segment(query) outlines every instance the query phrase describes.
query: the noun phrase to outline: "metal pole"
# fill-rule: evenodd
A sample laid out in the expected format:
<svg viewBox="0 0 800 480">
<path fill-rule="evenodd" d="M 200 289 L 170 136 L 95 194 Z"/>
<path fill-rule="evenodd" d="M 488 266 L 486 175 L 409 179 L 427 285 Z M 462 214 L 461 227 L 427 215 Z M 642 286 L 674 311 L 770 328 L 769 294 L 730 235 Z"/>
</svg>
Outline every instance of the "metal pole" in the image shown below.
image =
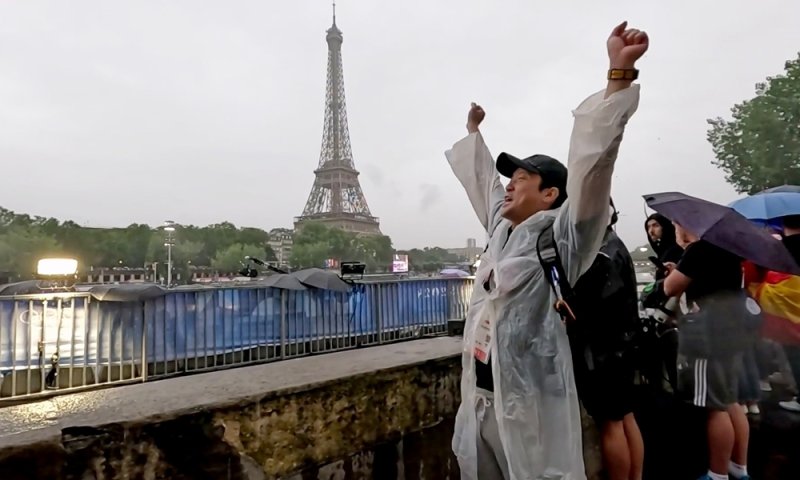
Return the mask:
<svg viewBox="0 0 800 480">
<path fill-rule="evenodd" d="M 170 238 L 168 245 L 168 261 L 167 284 L 167 288 L 170 288 L 172 283 L 172 260 L 171 253 L 172 241 Z"/>
<path fill-rule="evenodd" d="M 281 359 L 285 359 L 287 355 L 286 354 L 287 342 L 287 299 L 288 295 L 287 290 L 281 288 L 280 319 L 280 347 Z"/>
<path fill-rule="evenodd" d="M 171 249 L 174 244 L 175 239 L 174 237 L 174 233 L 176 229 L 176 225 L 174 221 L 169 220 L 165 222 L 164 230 L 166 233 L 165 245 L 168 249 L 168 260 L 167 265 L 168 269 L 167 276 L 167 288 L 170 288 L 172 284 L 172 262 Z"/>
</svg>

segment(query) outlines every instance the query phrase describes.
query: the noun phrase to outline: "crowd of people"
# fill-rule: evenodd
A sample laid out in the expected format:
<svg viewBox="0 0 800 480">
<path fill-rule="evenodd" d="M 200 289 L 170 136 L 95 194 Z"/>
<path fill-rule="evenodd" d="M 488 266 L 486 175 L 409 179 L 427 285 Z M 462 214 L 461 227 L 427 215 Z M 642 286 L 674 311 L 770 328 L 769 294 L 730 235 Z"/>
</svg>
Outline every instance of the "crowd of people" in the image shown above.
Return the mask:
<svg viewBox="0 0 800 480">
<path fill-rule="evenodd" d="M 464 479 L 495 480 L 577 480 L 586 478 L 582 442 L 581 405 L 598 425 L 604 470 L 609 480 L 641 480 L 645 478 L 678 478 L 667 469 L 645 471 L 645 459 L 664 456 L 669 420 L 651 418 L 641 404 L 665 398 L 685 406 L 685 416 L 695 428 L 684 443 L 692 449 L 701 440 L 707 453 L 701 479 L 750 479 L 747 469 L 749 434 L 748 413 L 757 415 L 760 392 L 769 388 L 768 378 L 780 371 L 800 385 L 800 332 L 780 326 L 780 316 L 800 319 L 800 313 L 786 313 L 786 288 L 798 272 L 773 271 L 704 234 L 696 225 L 659 212 L 645 219 L 644 227 L 654 253 L 655 283 L 639 297 L 634 266 L 627 248 L 613 230 L 618 216 L 610 195 L 612 173 L 626 125 L 639 106 L 636 63 L 649 48 L 648 34 L 623 24 L 614 28 L 607 41 L 609 63 L 606 88 L 590 96 L 576 108 L 567 166 L 543 153 L 521 158 L 505 153 L 492 157 L 479 129 L 487 113 L 473 102 L 467 118 L 468 134 L 445 154 L 489 238 L 478 268 L 465 330 L 460 404 L 452 444 Z M 800 265 L 800 215 L 775 219 L 782 230 L 773 232 Z M 780 404 L 784 409 L 800 412 L 797 398 Z M 499 176 L 509 179 L 504 188 Z"/>
</svg>

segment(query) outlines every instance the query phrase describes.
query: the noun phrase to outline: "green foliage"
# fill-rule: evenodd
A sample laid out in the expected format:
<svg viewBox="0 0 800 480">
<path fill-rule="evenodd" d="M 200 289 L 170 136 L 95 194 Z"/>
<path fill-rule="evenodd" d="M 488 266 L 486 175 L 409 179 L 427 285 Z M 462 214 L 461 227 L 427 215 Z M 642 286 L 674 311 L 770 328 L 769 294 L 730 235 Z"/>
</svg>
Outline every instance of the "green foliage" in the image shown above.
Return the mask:
<svg viewBox="0 0 800 480">
<path fill-rule="evenodd" d="M 122 266 L 139 267 L 155 262 L 162 266 L 167 262 L 167 250 L 164 231 L 147 225 L 133 224 L 124 228 L 87 228 L 70 221 L 60 222 L 56 219 L 31 216 L 0 208 L 0 269 L 29 279 L 35 269 L 35 261 L 45 256 L 65 256 L 78 259 L 81 269 Z M 174 269 L 184 279 L 189 278 L 189 266 L 210 266 L 222 273 L 238 272 L 245 255 L 268 261 L 277 259 L 275 253 L 269 245 L 269 233 L 257 228 L 238 228 L 229 221 L 205 227 L 179 225 L 174 233 L 172 252 Z M 343 261 L 360 261 L 366 263 L 369 272 L 387 271 L 391 263 L 393 251 L 391 239 L 385 236 L 361 236 L 317 224 L 309 224 L 295 237 L 292 264 L 296 268 L 323 266 L 326 259 L 333 258 Z"/>
<path fill-rule="evenodd" d="M 17 273 L 24 278 L 30 276 L 35 272 L 38 259 L 47 256 L 52 256 L 60 254 L 60 248 L 55 238 L 45 233 L 38 227 L 26 228 L 19 226 L 5 227 L 0 234 L 0 271 Z"/>
<path fill-rule="evenodd" d="M 54 218 L 34 217 L 0 208 L 0 270 L 18 274 L 23 278 L 29 278 L 34 270 L 36 260 L 44 256 L 66 256 L 78 259 L 82 269 L 93 267 L 112 267 L 117 266 L 142 267 L 149 263 L 156 262 L 163 265 L 167 262 L 167 251 L 164 232 L 146 225 L 133 224 L 125 228 L 113 228 L 107 229 L 83 227 L 71 221 L 60 222 Z M 174 235 L 173 260 L 176 271 L 188 273 L 188 265 L 207 266 L 224 251 L 237 244 L 258 247 L 250 250 L 249 254 L 263 259 L 275 256 L 268 244 L 269 234 L 263 230 L 254 228 L 239 228 L 227 222 L 205 227 L 179 226 Z"/>
<path fill-rule="evenodd" d="M 236 272 L 242 268 L 242 262 L 246 256 L 260 258 L 264 258 L 264 248 L 258 245 L 237 243 L 220 250 L 211 262 L 212 268 L 221 273 L 225 273 Z"/>
<path fill-rule="evenodd" d="M 353 261 L 365 263 L 368 272 L 383 272 L 389 269 L 394 251 L 391 240 L 388 236 L 379 236 L 359 235 L 338 229 L 328 227 L 320 223 L 308 223 L 294 236 L 292 255 L 290 262 L 293 268 L 323 267 L 326 260 L 331 258 L 342 262 Z"/>
<path fill-rule="evenodd" d="M 713 163 L 721 168 L 726 174 L 726 180 L 734 186 L 738 192 L 752 194 L 768 188 L 784 184 L 800 184 L 800 56 L 785 63 L 785 74 L 767 78 L 766 82 L 756 84 L 756 97 L 733 106 L 731 121 L 718 117 L 707 121 L 711 126 L 707 137 L 717 158 Z"/>
</svg>

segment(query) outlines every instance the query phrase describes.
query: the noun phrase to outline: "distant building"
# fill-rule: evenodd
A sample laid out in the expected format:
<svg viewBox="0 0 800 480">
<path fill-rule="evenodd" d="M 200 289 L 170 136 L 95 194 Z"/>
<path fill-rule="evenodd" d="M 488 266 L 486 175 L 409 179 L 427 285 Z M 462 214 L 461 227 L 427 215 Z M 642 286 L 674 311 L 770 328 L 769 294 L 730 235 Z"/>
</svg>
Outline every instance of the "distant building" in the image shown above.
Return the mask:
<svg viewBox="0 0 800 480">
<path fill-rule="evenodd" d="M 477 246 L 477 241 L 473 238 L 468 238 L 466 242 L 466 248 L 456 248 L 446 249 L 449 254 L 458 256 L 461 259 L 466 262 L 474 262 L 481 253 L 482 253 L 483 249 Z"/>
<path fill-rule="evenodd" d="M 149 270 L 144 268 L 112 267 L 101 267 L 99 268 L 91 267 L 85 274 L 84 282 L 91 284 L 106 284 L 129 283 L 145 283 L 149 281 L 149 277 L 153 273 Z"/>
<path fill-rule="evenodd" d="M 633 249 L 630 253 L 637 271 L 647 272 L 655 270 L 655 266 L 649 259 L 650 256 L 655 256 L 655 253 L 649 245 L 643 245 Z"/>
<path fill-rule="evenodd" d="M 269 239 L 268 243 L 275 255 L 274 263 L 279 267 L 285 267 L 289 265 L 292 252 L 294 231 L 292 229 L 280 228 L 274 228 L 269 233 Z"/>
</svg>

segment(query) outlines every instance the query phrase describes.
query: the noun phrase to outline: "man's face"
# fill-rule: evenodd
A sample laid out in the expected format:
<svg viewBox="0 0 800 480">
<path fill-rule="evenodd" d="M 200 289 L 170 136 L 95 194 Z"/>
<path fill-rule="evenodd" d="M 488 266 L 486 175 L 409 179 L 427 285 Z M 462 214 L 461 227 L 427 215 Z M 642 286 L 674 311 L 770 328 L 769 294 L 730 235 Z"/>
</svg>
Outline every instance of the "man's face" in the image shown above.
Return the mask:
<svg viewBox="0 0 800 480">
<path fill-rule="evenodd" d="M 649 237 L 652 241 L 659 241 L 662 237 L 663 233 L 662 231 L 662 227 L 658 221 L 654 219 L 652 219 L 647 222 L 646 228 L 647 226 L 647 233 Z"/>
<path fill-rule="evenodd" d="M 506 188 L 506 193 L 501 212 L 503 217 L 511 221 L 513 225 L 518 225 L 537 212 L 549 209 L 557 199 L 559 194 L 558 188 L 553 188 L 540 189 L 542 179 L 538 174 L 528 172 L 522 169 L 517 169 Z"/>
</svg>

